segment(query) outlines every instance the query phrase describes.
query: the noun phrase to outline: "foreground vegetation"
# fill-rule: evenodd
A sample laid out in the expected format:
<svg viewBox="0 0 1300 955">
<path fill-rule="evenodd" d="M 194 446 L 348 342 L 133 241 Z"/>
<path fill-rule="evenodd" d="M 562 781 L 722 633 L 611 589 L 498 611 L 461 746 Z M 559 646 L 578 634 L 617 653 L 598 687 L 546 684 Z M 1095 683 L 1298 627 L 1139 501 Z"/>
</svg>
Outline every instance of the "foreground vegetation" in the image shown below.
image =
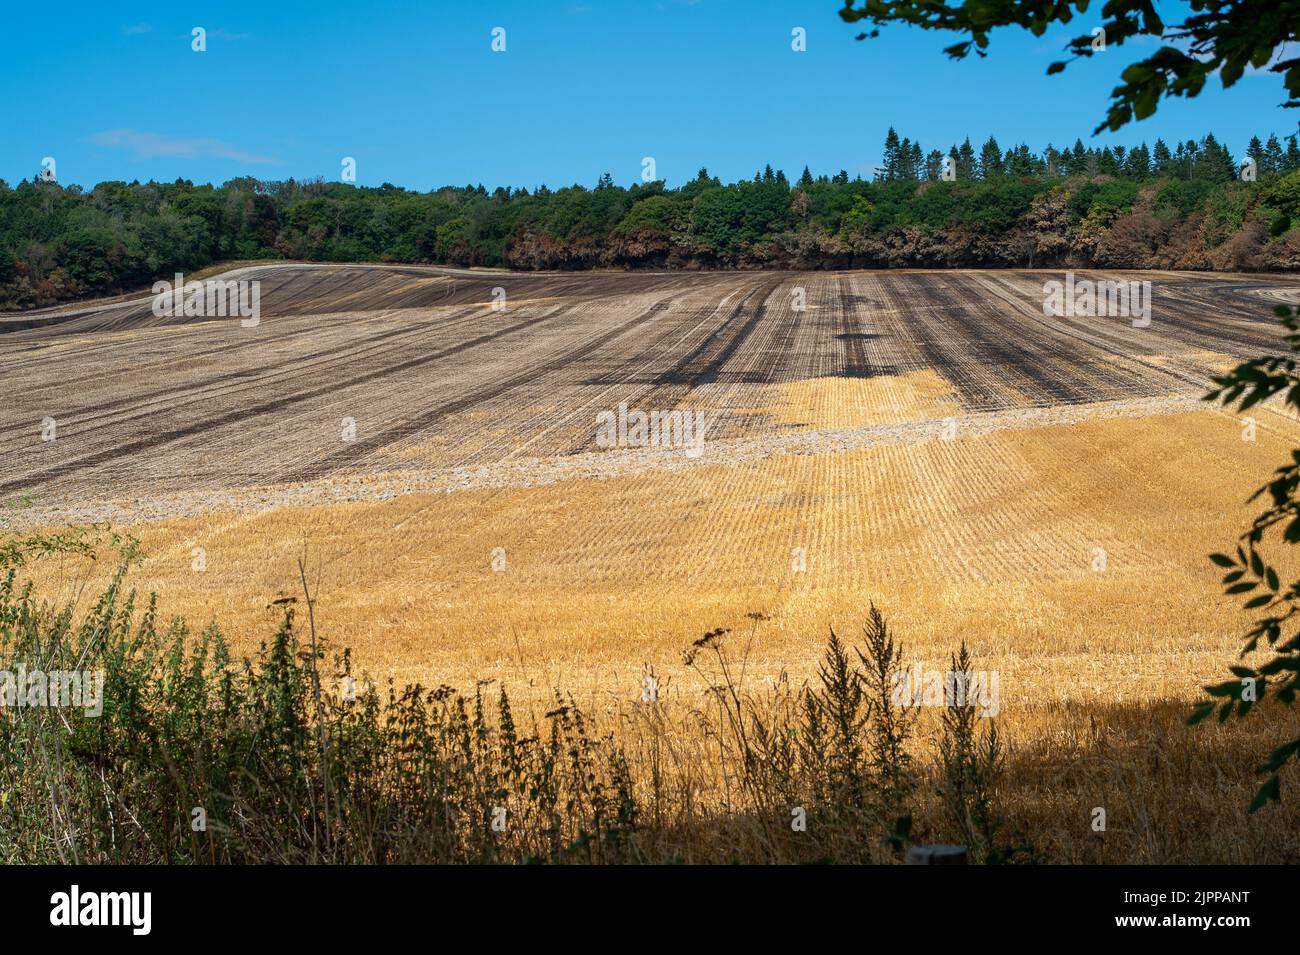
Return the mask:
<svg viewBox="0 0 1300 955">
<path fill-rule="evenodd" d="M 891 129 L 875 177 L 802 174 L 793 180 L 768 165 L 751 179 L 726 185 L 705 170 L 675 190 L 660 179 L 623 188 L 604 175 L 594 188 L 446 187 L 423 193 L 396 187 L 360 188 L 341 183 L 236 179 L 221 185 L 103 182 L 89 190 L 35 179 L 12 188 L 0 181 L 0 307 L 23 308 L 142 288 L 161 278 L 230 260 L 390 261 L 538 269 L 673 267 L 801 268 L 1057 266 L 1188 269 L 1300 269 L 1300 235 L 1290 228 L 1300 217 L 1300 151 L 1294 138 L 1255 137 L 1245 149 L 1258 180 L 1240 182 L 1236 160 L 1213 135 L 1169 146 L 1053 148 L 1037 153 L 1024 144 L 1004 149 L 991 137 L 978 149 L 969 142 L 929 151 Z"/>
<path fill-rule="evenodd" d="M 1052 771 L 1006 743 L 995 723 L 972 706 L 902 707 L 891 690 L 905 657 L 880 614 L 871 608 L 858 648 L 831 634 L 817 678 L 799 689 L 780 681 L 754 693 L 744 687 L 744 661 L 723 629 L 707 633 L 686 650 L 686 662 L 704 683 L 700 704 L 680 713 L 659 699 L 652 680 L 613 720 L 599 726 L 562 693 L 542 716 L 517 716 L 505 688 L 376 688 L 354 674 L 349 654 L 332 655 L 317 641 L 306 568 L 302 600 L 282 597 L 283 623 L 255 660 L 235 661 L 215 627 L 195 634 L 180 621 L 161 626 L 153 599 L 140 606 L 126 584 L 136 545 L 112 534 L 78 532 L 11 540 L 0 552 L 6 570 L 0 590 L 0 656 L 4 668 L 104 670 L 103 713 L 92 717 L 77 708 L 9 708 L 0 720 L 0 859 L 6 862 L 888 862 L 914 841 L 961 843 L 979 863 L 1093 859 L 1109 836 L 1093 827 L 1083 805 L 1064 822 L 1079 845 L 1061 855 L 1058 833 L 1031 812 L 1008 811 L 1026 774 Z M 97 554 L 121 560 L 110 586 L 82 613 L 75 589 L 57 601 L 38 599 L 28 578 L 52 561 L 88 560 Z M 1190 780 L 1166 778 L 1159 766 L 1133 795 L 1151 812 Z M 1098 794 L 1115 785 L 1106 759 L 1095 757 L 1050 781 L 1059 790 L 1079 767 L 1091 770 Z M 1214 825 L 1183 847 L 1186 862 L 1218 855 Z M 1295 858 L 1293 831 L 1272 843 L 1273 861 Z M 953 673 L 972 673 L 977 664 L 962 645 L 950 661 Z M 1241 805 L 1220 804 L 1217 811 L 1240 820 Z M 1148 730 L 1177 722 L 1158 715 Z M 1207 765 L 1204 751 L 1188 768 Z"/>
<path fill-rule="evenodd" d="M 135 545 L 114 536 L 107 540 L 123 559 L 110 587 L 79 621 L 70 605 L 37 604 L 30 585 L 17 586 L 17 570 L 33 559 L 92 554 L 106 540 L 81 532 L 11 542 L 0 597 L 0 651 L 8 671 L 104 670 L 103 715 L 88 716 L 79 709 L 11 708 L 0 725 L 3 750 L 0 851 L 5 861 L 150 862 L 668 861 L 700 856 L 694 830 L 712 824 L 744 827 L 744 842 L 713 845 L 703 855 L 712 861 L 873 860 L 883 840 L 900 849 L 912 828 L 905 808 L 918 780 L 905 751 L 910 721 L 890 699 L 888 682 L 900 658 L 880 615 L 872 610 L 865 658 L 831 639 L 819 689 L 779 694 L 762 705 L 741 697 L 716 631 L 697 641 L 690 654 L 712 657 L 716 712 L 700 713 L 736 775 L 713 809 L 678 801 L 664 765 L 638 779 L 619 740 L 597 732 L 573 701 L 560 695 L 541 721 L 518 725 L 504 687 L 490 704 L 481 685 L 469 695 L 447 688 L 358 686 L 347 652 L 328 663 L 310 622 L 304 636 L 289 598 L 282 625 L 256 661 L 235 662 L 215 627 L 194 635 L 179 621 L 160 629 L 153 601 L 141 609 L 123 587 Z M 1001 755 L 994 731 L 979 732 L 971 707 L 947 714 L 942 754 L 945 824 L 991 861 L 1002 857 L 989 799 Z M 653 730 L 662 717 L 652 688 L 644 694 L 639 716 Z M 956 665 L 972 666 L 964 649 Z"/>
</svg>

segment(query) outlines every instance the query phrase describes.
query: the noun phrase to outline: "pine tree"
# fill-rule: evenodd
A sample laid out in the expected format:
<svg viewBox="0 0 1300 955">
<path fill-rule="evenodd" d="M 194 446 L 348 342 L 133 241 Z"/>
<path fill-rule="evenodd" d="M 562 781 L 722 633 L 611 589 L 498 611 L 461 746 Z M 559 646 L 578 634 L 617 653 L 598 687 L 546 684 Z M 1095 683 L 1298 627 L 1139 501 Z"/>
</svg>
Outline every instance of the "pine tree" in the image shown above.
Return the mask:
<svg viewBox="0 0 1300 955">
<path fill-rule="evenodd" d="M 1183 155 L 1182 173 L 1183 178 L 1190 179 L 1197 176 L 1200 159 L 1200 150 L 1195 140 L 1189 140 L 1184 144 Z"/>
<path fill-rule="evenodd" d="M 814 181 L 809 168 L 806 164 L 798 184 L 800 189 L 805 190 L 812 186 Z"/>
<path fill-rule="evenodd" d="M 1166 176 L 1173 174 L 1173 157 L 1167 145 L 1163 140 L 1158 138 L 1153 148 L 1152 156 L 1154 171 L 1157 176 Z"/>
<path fill-rule="evenodd" d="M 897 178 L 899 174 L 900 144 L 896 130 L 891 126 L 888 130 L 884 146 L 884 153 L 880 170 L 876 178 L 891 181 Z"/>
<path fill-rule="evenodd" d="M 995 138 L 990 136 L 981 149 L 978 166 L 978 174 L 981 179 L 988 180 L 999 178 L 1003 175 L 1002 155 Z"/>
<path fill-rule="evenodd" d="M 914 168 L 911 166 L 912 146 L 910 139 L 905 137 L 901 142 L 898 153 L 898 165 L 897 178 L 906 181 L 916 179 Z"/>
<path fill-rule="evenodd" d="M 1119 158 L 1110 147 L 1103 147 L 1099 152 L 1097 156 L 1097 173 L 1101 175 L 1112 176 L 1118 176 L 1120 169 L 1120 165 Z"/>
<path fill-rule="evenodd" d="M 1128 152 L 1124 172 L 1127 176 L 1137 179 L 1145 179 L 1150 175 L 1151 167 L 1151 156 L 1146 144 L 1142 144 Z"/>
<path fill-rule="evenodd" d="M 968 136 L 957 150 L 957 167 L 956 171 L 958 179 L 967 180 L 975 179 L 976 173 L 976 159 L 974 150 Z"/>
<path fill-rule="evenodd" d="M 1283 163 L 1283 172 L 1292 172 L 1300 169 L 1300 146 L 1297 145 L 1297 134 L 1293 134 L 1287 137 L 1287 146 Z"/>
<path fill-rule="evenodd" d="M 1236 167 L 1231 155 L 1225 147 L 1218 142 L 1210 132 L 1202 141 L 1200 154 L 1194 165 L 1196 178 L 1203 179 L 1214 182 L 1228 182 L 1236 176 Z"/>
<path fill-rule="evenodd" d="M 1056 177 L 1065 174 L 1061 160 L 1061 154 L 1049 143 L 1044 151 L 1044 164 L 1047 177 Z"/>
<path fill-rule="evenodd" d="M 1245 152 L 1245 159 L 1242 163 L 1236 165 L 1236 170 L 1240 171 L 1247 160 L 1253 161 L 1256 175 L 1262 175 L 1267 172 L 1263 141 L 1255 134 L 1250 139 Z"/>
<path fill-rule="evenodd" d="M 936 149 L 931 151 L 925 158 L 925 179 L 932 182 L 940 180 L 944 164 L 944 156 L 942 152 Z"/>
<path fill-rule="evenodd" d="M 1276 134 L 1271 134 L 1268 139 L 1263 152 L 1263 162 L 1261 166 L 1261 171 L 1271 174 L 1279 173 L 1283 170 L 1284 158 L 1282 148 Z"/>
<path fill-rule="evenodd" d="M 1007 175 L 1016 178 L 1032 176 L 1035 171 L 1035 162 L 1027 144 L 1022 144 L 1008 151 L 1004 163 L 1004 170 Z"/>
<path fill-rule="evenodd" d="M 1089 171 L 1089 162 L 1088 153 L 1082 143 L 1081 139 L 1077 138 L 1071 152 L 1070 171 L 1071 175 L 1076 175 L 1087 174 Z"/>
<path fill-rule="evenodd" d="M 898 151 L 898 164 L 895 179 L 908 180 L 908 161 L 910 156 L 911 142 L 909 138 L 904 137 L 901 142 Z"/>
</svg>

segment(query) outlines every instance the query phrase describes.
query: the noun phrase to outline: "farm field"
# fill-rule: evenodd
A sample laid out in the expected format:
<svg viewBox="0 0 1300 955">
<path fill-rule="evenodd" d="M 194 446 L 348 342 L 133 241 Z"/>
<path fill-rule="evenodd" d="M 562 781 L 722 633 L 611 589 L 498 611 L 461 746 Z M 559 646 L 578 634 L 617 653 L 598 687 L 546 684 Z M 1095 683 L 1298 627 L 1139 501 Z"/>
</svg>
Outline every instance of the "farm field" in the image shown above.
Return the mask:
<svg viewBox="0 0 1300 955">
<path fill-rule="evenodd" d="M 1152 320 L 1044 316 L 1042 284 L 1060 273 L 1014 272 L 513 274 L 417 267 L 273 265 L 231 274 L 261 281 L 261 321 L 156 318 L 147 298 L 0 317 L 5 399 L 0 405 L 0 489 L 12 528 L 106 521 L 139 537 L 146 555 L 135 586 L 160 594 L 161 615 L 219 624 L 238 652 L 251 653 L 275 631 L 278 597 L 300 593 L 297 560 L 304 555 L 318 593 L 318 630 L 373 678 L 467 687 L 498 680 L 529 705 L 544 707 L 559 686 L 594 712 L 619 713 L 652 672 L 666 699 L 694 700 L 700 683 L 683 665 L 683 651 L 704 632 L 724 626 L 754 690 L 812 675 L 830 626 L 852 637 L 872 601 L 887 613 L 912 662 L 939 670 L 962 639 L 1001 680 L 1000 716 L 1013 739 L 1050 747 L 1054 761 L 1092 751 L 1108 733 L 1135 734 L 1158 750 L 1151 714 L 1171 733 L 1204 683 L 1218 678 L 1236 653 L 1245 618 L 1221 593 L 1206 554 L 1231 542 L 1253 513 L 1244 500 L 1300 441 L 1298 423 L 1265 408 L 1248 423 L 1199 399 L 1212 375 L 1277 344 L 1271 304 L 1300 300 L 1300 282 L 1280 277 L 1137 273 L 1104 277 L 1152 281 Z M 703 413 L 704 439 L 695 447 L 601 447 L 597 417 L 620 407 Z M 1279 731 L 1267 722 L 1220 730 L 1213 759 L 1230 760 L 1243 737 L 1258 751 Z M 1249 766 L 1237 765 L 1232 800 L 1249 799 Z M 1251 839 L 1235 831 L 1231 851 L 1249 859 Z"/>
<path fill-rule="evenodd" d="M 1250 512 L 1241 503 L 1300 437 L 1293 421 L 1259 411 L 1251 441 L 1236 417 L 1198 401 L 1211 375 L 1276 343 L 1269 304 L 1300 297 L 1300 285 L 1281 279 L 1137 273 L 1153 282 L 1153 322 L 1141 329 L 1120 318 L 1044 317 L 1041 287 L 1054 273 L 982 272 L 517 275 L 430 268 L 271 266 L 231 274 L 262 281 L 262 322 L 155 318 L 148 299 L 1 319 L 7 399 L 0 407 L 0 495 L 31 500 L 10 519 L 23 526 L 106 521 L 139 535 L 148 554 L 139 582 L 165 596 L 164 610 L 219 621 L 246 651 L 267 635 L 269 599 L 298 590 L 296 560 L 305 550 L 319 573 L 322 628 L 377 673 L 437 683 L 496 677 L 618 696 L 637 688 L 646 665 L 672 674 L 684 646 L 709 628 L 753 629 L 756 673 L 806 675 L 827 626 L 850 627 L 872 599 L 889 611 L 918 652 L 947 647 L 955 627 L 1007 678 L 1008 706 L 1164 688 L 1182 695 L 1221 666 L 1241 623 L 1219 594 L 1204 554 L 1233 538 Z M 699 447 L 599 447 L 597 414 L 627 409 L 702 411 L 705 431 Z M 41 441 L 44 419 L 56 422 L 55 441 Z"/>
</svg>

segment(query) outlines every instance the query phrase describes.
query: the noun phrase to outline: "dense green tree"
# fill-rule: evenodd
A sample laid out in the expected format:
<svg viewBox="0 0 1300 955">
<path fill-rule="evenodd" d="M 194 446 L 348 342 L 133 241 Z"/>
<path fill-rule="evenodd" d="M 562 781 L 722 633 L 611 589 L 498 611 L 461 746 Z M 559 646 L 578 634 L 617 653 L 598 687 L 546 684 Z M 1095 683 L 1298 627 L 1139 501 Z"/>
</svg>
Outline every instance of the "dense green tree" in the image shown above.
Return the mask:
<svg viewBox="0 0 1300 955">
<path fill-rule="evenodd" d="M 221 184 L 103 182 L 90 189 L 28 181 L 0 189 L 0 302 L 12 308 L 145 287 L 155 280 L 222 260 L 290 257 L 318 261 L 442 262 L 490 266 L 581 268 L 596 264 L 736 264 L 766 261 L 802 244 L 843 263 L 809 237 L 851 235 L 858 248 L 895 229 L 941 230 L 959 226 L 977 232 L 1021 229 L 1008 215 L 1026 215 L 1032 198 L 1058 185 L 1069 192 L 1075 220 L 1103 221 L 1121 206 L 1087 184 L 1101 180 L 1154 181 L 1154 211 L 1190 217 L 1207 208 L 1249 210 L 1251 193 L 1227 194 L 1238 186 L 1231 154 L 1212 136 L 1179 142 L 1174 153 L 1160 140 L 1150 154 L 1145 146 L 1087 148 L 1078 140 L 1070 150 L 1036 152 L 1023 143 L 1001 148 L 991 136 L 977 155 L 969 138 L 950 149 L 958 182 L 943 182 L 946 155 L 890 130 L 883 173 L 872 183 L 841 170 L 829 177 L 804 168 L 795 191 L 783 172 L 766 163 L 752 179 L 728 187 L 706 170 L 674 190 L 661 180 L 621 188 L 605 173 L 591 189 L 577 185 L 558 190 L 470 185 L 415 192 L 387 184 L 374 188 L 314 180 L 261 181 L 245 177 Z M 1300 167 L 1296 137 L 1259 136 L 1244 150 L 1260 157 L 1261 185 Z M 1270 229 L 1286 231 L 1291 220 L 1273 208 Z M 939 188 L 914 189 L 919 179 Z"/>
<path fill-rule="evenodd" d="M 979 178 L 987 181 L 999 178 L 1003 175 L 1002 153 L 995 138 L 990 136 L 981 149 L 977 167 L 977 174 Z"/>
<path fill-rule="evenodd" d="M 900 159 L 901 145 L 896 130 L 891 126 L 887 132 L 881 164 L 876 177 L 885 181 L 892 181 L 898 177 L 901 163 Z"/>
<path fill-rule="evenodd" d="M 1111 148 L 1103 147 L 1096 155 L 1096 173 L 1105 176 L 1118 176 L 1121 167 L 1119 159 Z"/>
<path fill-rule="evenodd" d="M 1090 174 L 1090 168 L 1093 164 L 1090 157 L 1090 151 L 1085 150 L 1081 139 L 1076 137 L 1076 141 L 1070 152 L 1069 172 L 1073 175 Z"/>
<path fill-rule="evenodd" d="M 923 150 L 919 142 L 913 140 L 907 152 L 907 165 L 909 173 L 908 178 L 915 181 L 922 178 L 925 174 Z"/>
<path fill-rule="evenodd" d="M 905 137 L 901 142 L 898 153 L 898 169 L 896 178 L 906 181 L 913 181 L 917 178 L 915 166 L 913 160 L 911 139 Z"/>
<path fill-rule="evenodd" d="M 1155 143 L 1152 154 L 1153 171 L 1158 175 L 1165 176 L 1173 174 L 1173 156 L 1164 140 L 1158 138 Z"/>
<path fill-rule="evenodd" d="M 1063 174 L 1063 171 L 1060 152 L 1049 143 L 1045 149 L 1044 154 L 1044 168 L 1047 175 L 1053 178 Z"/>
<path fill-rule="evenodd" d="M 1230 152 L 1215 139 L 1212 133 L 1207 135 L 1200 145 L 1194 161 L 1194 177 L 1214 182 L 1225 182 L 1234 178 L 1237 171 L 1236 166 Z"/>
<path fill-rule="evenodd" d="M 1276 134 L 1270 134 L 1263 150 L 1261 167 L 1263 172 L 1267 174 L 1275 174 L 1283 171 L 1284 157 L 1283 151 Z"/>
<path fill-rule="evenodd" d="M 1125 160 L 1123 172 L 1128 177 L 1139 180 L 1147 178 L 1151 171 L 1151 155 L 1145 143 L 1129 151 Z"/>
<path fill-rule="evenodd" d="M 1300 146 L 1297 145 L 1297 135 L 1293 134 L 1287 137 L 1287 145 L 1283 164 L 1282 171 L 1287 172 L 1291 172 L 1300 169 Z"/>
<path fill-rule="evenodd" d="M 928 153 L 925 159 L 924 178 L 928 181 L 934 182 L 940 180 L 944 163 L 944 156 L 942 152 L 936 149 Z"/>
<path fill-rule="evenodd" d="M 956 173 L 959 180 L 970 180 L 977 177 L 977 162 L 974 150 L 968 136 L 956 151 Z"/>
<path fill-rule="evenodd" d="M 669 196 L 660 194 L 650 196 L 635 203 L 628 213 L 616 227 L 619 232 L 630 233 L 645 229 L 667 235 L 677 230 L 681 224 L 681 211 L 677 202 Z"/>
</svg>

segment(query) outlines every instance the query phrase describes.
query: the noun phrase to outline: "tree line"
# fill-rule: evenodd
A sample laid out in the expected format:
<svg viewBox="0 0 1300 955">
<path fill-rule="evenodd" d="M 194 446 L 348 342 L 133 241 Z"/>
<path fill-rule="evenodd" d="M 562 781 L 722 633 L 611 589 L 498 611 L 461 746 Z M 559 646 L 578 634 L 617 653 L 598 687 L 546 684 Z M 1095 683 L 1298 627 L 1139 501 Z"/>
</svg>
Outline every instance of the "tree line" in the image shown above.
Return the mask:
<svg viewBox="0 0 1300 955">
<path fill-rule="evenodd" d="M 1177 141 L 1172 149 L 1160 138 L 1151 148 L 1144 142 L 1135 147 L 1115 146 L 1085 147 L 1080 138 L 1072 146 L 1060 150 L 1050 144 L 1038 155 L 1024 144 L 1003 150 L 991 135 L 976 153 L 969 138 L 945 152 L 935 149 L 925 153 L 920 143 L 905 137 L 901 140 L 893 127 L 889 128 L 876 178 L 885 181 L 942 181 L 945 168 L 952 171 L 956 179 L 993 180 L 1008 177 L 1112 176 L 1140 180 L 1160 177 L 1225 182 L 1240 174 L 1241 164 L 1237 163 L 1229 150 L 1210 133 L 1201 140 Z M 1250 140 L 1243 158 L 1254 161 L 1254 175 L 1288 173 L 1300 169 L 1300 147 L 1294 134 L 1286 138 L 1285 148 L 1276 135 L 1269 135 L 1266 141 L 1255 135 Z"/>
<path fill-rule="evenodd" d="M 638 268 L 829 268 L 931 266 L 1096 266 L 1203 269 L 1300 268 L 1300 238 L 1291 239 L 1290 221 L 1300 216 L 1300 152 L 1295 137 L 1252 139 L 1244 156 L 1255 161 L 1256 181 L 1242 181 L 1238 162 L 1212 134 L 1170 146 L 1052 148 L 1035 153 L 1023 144 L 1004 149 L 991 136 L 977 152 L 968 140 L 942 154 L 889 130 L 879 167 L 814 176 L 807 167 L 794 181 L 768 164 L 751 178 L 727 184 L 704 169 L 676 189 L 659 180 L 621 187 L 606 173 L 590 188 L 445 187 L 422 193 L 394 186 L 362 187 L 336 182 L 237 178 L 221 184 L 104 181 L 90 189 L 34 179 L 12 187 L 0 180 L 0 307 L 19 308 L 144 288 L 159 278 L 224 261 L 272 259 L 430 263 L 527 269 Z"/>
</svg>

